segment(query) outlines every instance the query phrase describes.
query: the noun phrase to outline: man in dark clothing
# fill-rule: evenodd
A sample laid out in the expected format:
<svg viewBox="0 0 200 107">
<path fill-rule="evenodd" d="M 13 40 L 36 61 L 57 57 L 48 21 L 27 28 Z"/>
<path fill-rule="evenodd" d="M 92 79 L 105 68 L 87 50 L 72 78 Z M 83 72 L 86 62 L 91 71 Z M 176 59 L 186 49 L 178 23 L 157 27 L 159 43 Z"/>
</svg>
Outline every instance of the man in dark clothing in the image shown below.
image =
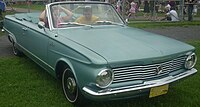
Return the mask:
<svg viewBox="0 0 200 107">
<path fill-rule="evenodd" d="M 0 1 L 0 16 L 2 19 L 2 12 L 4 12 L 6 7 L 6 4 L 1 0 Z"/>
<path fill-rule="evenodd" d="M 176 2 L 174 0 L 170 0 L 168 3 L 170 6 L 176 8 Z"/>
<path fill-rule="evenodd" d="M 2 0 L 0 0 L 0 29 L 3 29 L 3 17 L 2 12 L 4 12 L 6 7 L 5 1 L 4 3 Z"/>
<path fill-rule="evenodd" d="M 192 21 L 193 19 L 192 13 L 193 11 L 193 7 L 196 1 L 197 0 L 187 0 L 185 4 L 188 5 L 188 21 Z"/>
</svg>

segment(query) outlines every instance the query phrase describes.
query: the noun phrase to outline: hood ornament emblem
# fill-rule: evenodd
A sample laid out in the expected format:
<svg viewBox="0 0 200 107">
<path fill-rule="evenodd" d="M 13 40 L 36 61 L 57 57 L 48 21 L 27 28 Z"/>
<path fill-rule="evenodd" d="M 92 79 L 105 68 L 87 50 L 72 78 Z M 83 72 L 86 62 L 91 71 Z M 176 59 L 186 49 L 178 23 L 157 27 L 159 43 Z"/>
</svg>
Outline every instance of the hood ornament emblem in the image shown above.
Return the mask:
<svg viewBox="0 0 200 107">
<path fill-rule="evenodd" d="M 155 72 L 156 74 L 160 74 L 163 70 L 163 69 L 162 65 L 158 65 L 156 68 Z"/>
</svg>

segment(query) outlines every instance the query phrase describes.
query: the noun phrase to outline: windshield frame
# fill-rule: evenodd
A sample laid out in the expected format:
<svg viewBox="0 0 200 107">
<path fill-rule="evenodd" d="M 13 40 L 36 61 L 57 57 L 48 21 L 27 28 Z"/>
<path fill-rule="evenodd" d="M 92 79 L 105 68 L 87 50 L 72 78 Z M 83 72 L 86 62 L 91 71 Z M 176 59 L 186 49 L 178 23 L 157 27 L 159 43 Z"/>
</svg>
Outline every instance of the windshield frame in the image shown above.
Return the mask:
<svg viewBox="0 0 200 107">
<path fill-rule="evenodd" d="M 67 27 L 61 28 L 63 27 L 58 27 L 58 28 L 53 26 L 53 20 L 51 12 L 51 10 L 52 12 L 51 7 L 57 5 L 74 4 L 82 4 L 87 5 L 85 4 L 89 5 L 98 4 L 107 5 L 111 8 L 114 13 L 112 14 L 116 14 L 117 18 L 121 21 L 121 24 L 118 25 L 123 25 L 125 26 L 126 24 L 122 17 L 111 4 L 103 2 L 86 1 L 63 1 L 61 2 L 57 2 L 51 3 L 46 5 L 47 14 L 47 18 L 49 19 L 48 21 L 50 30 L 60 29 L 64 29 L 71 28 L 73 27 Z M 84 27 L 82 26 L 73 26 L 76 27 Z M 100 26 L 104 26 L 102 25 L 97 25 Z M 92 24 L 91 26 L 93 26 Z"/>
</svg>

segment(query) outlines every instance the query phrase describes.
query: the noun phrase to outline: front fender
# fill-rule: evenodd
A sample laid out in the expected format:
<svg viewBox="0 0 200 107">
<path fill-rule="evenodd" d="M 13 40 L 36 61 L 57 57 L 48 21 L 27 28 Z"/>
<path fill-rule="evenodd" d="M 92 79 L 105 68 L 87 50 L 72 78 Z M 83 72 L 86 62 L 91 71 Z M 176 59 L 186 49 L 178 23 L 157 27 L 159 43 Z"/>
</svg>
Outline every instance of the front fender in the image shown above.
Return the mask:
<svg viewBox="0 0 200 107">
<path fill-rule="evenodd" d="M 72 64 L 71 61 L 65 58 L 60 58 L 56 61 L 56 64 L 54 68 L 57 68 L 59 65 L 60 62 L 62 62 L 65 63 L 66 65 L 69 66 L 69 68 L 70 68 L 78 83 L 77 77 L 73 67 L 74 68 Z M 59 72 L 61 72 L 60 70 Z M 55 69 L 56 70 L 56 69 Z M 57 72 L 57 71 L 56 72 Z"/>
</svg>

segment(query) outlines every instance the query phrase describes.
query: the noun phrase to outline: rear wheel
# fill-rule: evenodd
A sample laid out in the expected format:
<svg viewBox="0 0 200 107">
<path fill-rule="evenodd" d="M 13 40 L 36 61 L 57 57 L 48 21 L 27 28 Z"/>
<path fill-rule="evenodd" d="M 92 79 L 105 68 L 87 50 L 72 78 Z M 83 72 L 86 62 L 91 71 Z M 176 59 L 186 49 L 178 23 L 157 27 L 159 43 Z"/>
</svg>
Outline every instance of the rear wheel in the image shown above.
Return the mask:
<svg viewBox="0 0 200 107">
<path fill-rule="evenodd" d="M 16 43 L 12 40 L 12 46 L 13 54 L 16 56 L 22 56 L 22 52 L 16 47 Z"/>
<path fill-rule="evenodd" d="M 64 94 L 67 100 L 71 103 L 77 105 L 79 105 L 83 103 L 84 99 L 82 95 L 79 90 L 79 88 L 77 84 L 76 80 L 73 74 L 69 68 L 65 68 L 67 69 L 64 69 L 62 76 L 62 86 Z"/>
<path fill-rule="evenodd" d="M 8 34 L 8 39 L 12 44 L 12 39 Z"/>
</svg>

